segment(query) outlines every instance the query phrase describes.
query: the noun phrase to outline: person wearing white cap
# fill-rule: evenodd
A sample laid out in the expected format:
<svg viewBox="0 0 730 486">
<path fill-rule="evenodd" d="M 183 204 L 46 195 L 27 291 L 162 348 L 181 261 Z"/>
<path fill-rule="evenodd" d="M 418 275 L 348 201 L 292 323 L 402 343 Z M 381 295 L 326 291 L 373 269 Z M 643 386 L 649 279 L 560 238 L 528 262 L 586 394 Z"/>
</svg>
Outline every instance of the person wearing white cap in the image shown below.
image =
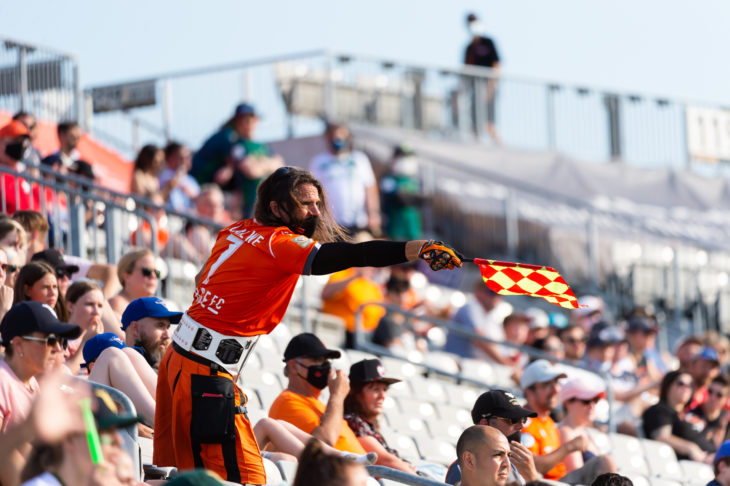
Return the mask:
<svg viewBox="0 0 730 486">
<path fill-rule="evenodd" d="M 523 371 L 520 382 L 527 401 L 527 408 L 533 410 L 538 414 L 523 430 L 523 442 L 534 455 L 536 468 L 546 479 L 557 480 L 570 484 L 590 484 L 597 475 L 603 472 L 610 472 L 611 468 L 605 456 L 600 456 L 584 466 L 567 474 L 566 466 L 563 461 L 570 454 L 576 452 L 585 452 L 588 448 L 588 441 L 585 435 L 581 434 L 563 443 L 557 426 L 549 414 L 557 407 L 562 388 L 559 380 L 567 377 L 563 369 L 541 358 L 529 364 Z"/>
<path fill-rule="evenodd" d="M 595 407 L 598 402 L 606 396 L 604 383 L 597 379 L 592 379 L 588 376 L 579 375 L 566 381 L 563 385 L 560 395 L 560 399 L 565 411 L 565 417 L 558 425 L 561 441 L 565 443 L 577 436 L 584 435 L 588 442 L 587 449 L 581 453 L 577 451 L 567 455 L 563 461 L 568 472 L 572 471 L 581 467 L 592 459 L 599 455 L 599 450 L 586 431 L 587 428 L 592 426 Z M 603 471 L 607 473 L 616 471 Z"/>
</svg>

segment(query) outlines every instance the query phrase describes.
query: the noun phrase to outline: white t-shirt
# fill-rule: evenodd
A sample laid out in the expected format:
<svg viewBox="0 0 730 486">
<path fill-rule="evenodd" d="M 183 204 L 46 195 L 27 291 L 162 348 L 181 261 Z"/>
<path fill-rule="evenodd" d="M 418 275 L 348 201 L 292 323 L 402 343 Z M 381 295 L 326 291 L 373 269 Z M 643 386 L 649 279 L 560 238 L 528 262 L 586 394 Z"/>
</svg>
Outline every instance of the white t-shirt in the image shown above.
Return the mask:
<svg viewBox="0 0 730 486">
<path fill-rule="evenodd" d="M 337 156 L 330 153 L 323 153 L 316 156 L 310 163 L 310 169 L 312 173 L 321 183 L 325 191 L 333 217 L 337 223 L 344 226 L 366 228 L 368 223 L 368 218 L 366 204 L 366 189 L 375 185 L 375 178 L 370 161 L 366 155 L 358 150 Z"/>
<path fill-rule="evenodd" d="M 54 475 L 46 471 L 45 473 L 30 479 L 22 483 L 21 486 L 63 486 Z"/>
<path fill-rule="evenodd" d="M 5 360 L 0 360 L 0 419 L 2 419 L 2 427 L 0 427 L 0 432 L 5 433 L 10 426 L 22 422 L 27 416 L 31 408 L 33 400 L 39 389 L 38 383 L 33 376 L 30 380 L 30 389 L 16 376 Z"/>
</svg>

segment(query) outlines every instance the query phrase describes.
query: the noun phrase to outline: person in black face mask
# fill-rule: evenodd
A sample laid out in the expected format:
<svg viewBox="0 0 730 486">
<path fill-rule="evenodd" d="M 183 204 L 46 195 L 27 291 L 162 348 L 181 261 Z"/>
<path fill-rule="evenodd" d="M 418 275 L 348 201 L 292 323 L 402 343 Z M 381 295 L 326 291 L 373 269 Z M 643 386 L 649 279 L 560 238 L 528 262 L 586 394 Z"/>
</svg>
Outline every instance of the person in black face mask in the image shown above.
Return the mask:
<svg viewBox="0 0 730 486">
<path fill-rule="evenodd" d="M 30 141 L 28 129 L 21 121 L 15 120 L 0 128 L 0 165 L 18 172 L 25 171 L 25 166 L 21 162 L 30 149 Z M 36 209 L 37 202 L 31 200 L 31 196 L 28 186 L 11 174 L 4 173 L 0 174 L 4 188 L 6 214 L 11 214 L 20 209 Z M 16 202 L 16 184 L 18 188 L 18 195 L 20 199 Z"/>
<path fill-rule="evenodd" d="M 487 425 L 495 428 L 504 434 L 510 442 L 511 456 L 510 455 L 511 469 L 508 483 L 525 484 L 526 481 L 541 481 L 542 477 L 536 469 L 532 453 L 521 442 L 522 429 L 530 418 L 537 417 L 537 413 L 521 406 L 514 395 L 504 390 L 489 390 L 478 397 L 471 412 L 472 418 L 475 425 Z M 445 480 L 446 484 L 455 484 L 462 479 L 458 461 L 454 461 L 449 468 Z"/>
<path fill-rule="evenodd" d="M 269 417 L 286 421 L 339 450 L 362 454 L 366 454 L 354 433 L 343 419 L 344 401 L 350 389 L 348 376 L 341 370 L 332 370 L 330 360 L 341 357 L 340 351 L 327 349 L 318 337 L 310 333 L 303 333 L 294 337 L 288 344 L 284 353 L 285 368 L 284 373 L 288 380 L 288 386 L 275 400 L 269 409 Z M 325 386 L 329 388 L 330 395 L 326 406 L 318 399 Z"/>
</svg>

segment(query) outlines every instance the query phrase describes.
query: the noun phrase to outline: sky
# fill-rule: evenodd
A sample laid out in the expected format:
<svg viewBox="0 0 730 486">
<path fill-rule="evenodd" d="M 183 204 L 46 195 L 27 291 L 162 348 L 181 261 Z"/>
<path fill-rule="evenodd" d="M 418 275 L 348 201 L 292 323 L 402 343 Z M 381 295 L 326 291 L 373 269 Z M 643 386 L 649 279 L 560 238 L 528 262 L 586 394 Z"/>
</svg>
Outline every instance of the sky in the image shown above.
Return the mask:
<svg viewBox="0 0 730 486">
<path fill-rule="evenodd" d="M 121 3 L 92 0 L 25 0 L 21 2 L 0 1 L 0 34 L 76 54 L 80 62 L 82 85 L 121 81 L 172 71 L 323 48 L 413 62 L 449 66 L 459 65 L 467 38 L 464 19 L 467 12 L 477 12 L 490 36 L 496 41 L 505 74 L 514 74 L 629 92 L 645 93 L 730 106 L 730 63 L 726 54 L 730 51 L 730 2 L 723 0 L 614 0 L 608 3 L 591 0 L 508 0 L 498 1 L 452 0 L 370 0 L 366 2 L 323 0 L 262 1 L 234 0 L 127 0 Z"/>
</svg>

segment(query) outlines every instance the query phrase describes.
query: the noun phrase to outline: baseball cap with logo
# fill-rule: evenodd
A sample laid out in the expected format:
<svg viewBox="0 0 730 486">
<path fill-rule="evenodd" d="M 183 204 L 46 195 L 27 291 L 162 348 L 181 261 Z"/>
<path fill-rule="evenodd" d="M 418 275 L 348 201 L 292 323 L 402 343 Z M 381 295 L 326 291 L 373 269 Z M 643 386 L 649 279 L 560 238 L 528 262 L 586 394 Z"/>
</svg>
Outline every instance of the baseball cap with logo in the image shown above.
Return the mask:
<svg viewBox="0 0 730 486">
<path fill-rule="evenodd" d="M 296 358 L 305 356 L 314 358 L 323 357 L 330 359 L 335 359 L 341 356 L 340 351 L 326 348 L 320 339 L 312 333 L 301 333 L 291 339 L 286 348 L 284 354 L 284 362 Z"/>
<path fill-rule="evenodd" d="M 536 412 L 522 407 L 516 398 L 513 394 L 503 390 L 491 390 L 484 393 L 478 397 L 472 409 L 471 414 L 474 424 L 478 424 L 481 419 L 493 416 L 505 418 L 516 419 L 524 418 L 528 417 L 533 418 L 537 416 Z"/>
<path fill-rule="evenodd" d="M 87 367 L 91 363 L 95 361 L 104 350 L 110 347 L 121 349 L 125 348 L 126 344 L 120 337 L 113 333 L 104 333 L 96 335 L 85 343 L 82 351 L 85 362 L 82 366 Z"/>
<path fill-rule="evenodd" d="M 349 379 L 351 383 L 360 383 L 381 382 L 388 385 L 400 382 L 400 379 L 385 377 L 385 369 L 379 359 L 366 359 L 355 363 L 350 367 Z"/>
<path fill-rule="evenodd" d="M 126 308 L 122 316 L 122 330 L 126 330 L 129 325 L 133 322 L 147 317 L 168 318 L 172 324 L 178 323 L 182 316 L 183 312 L 175 312 L 168 310 L 162 298 L 154 297 L 144 297 L 133 300 Z"/>
<path fill-rule="evenodd" d="M 7 345 L 14 337 L 26 335 L 33 332 L 40 332 L 74 340 L 83 332 L 80 327 L 76 325 L 62 322 L 58 319 L 54 310 L 46 304 L 33 301 L 24 301 L 16 304 L 7 312 L 0 323 L 0 333 L 3 343 Z"/>
</svg>

